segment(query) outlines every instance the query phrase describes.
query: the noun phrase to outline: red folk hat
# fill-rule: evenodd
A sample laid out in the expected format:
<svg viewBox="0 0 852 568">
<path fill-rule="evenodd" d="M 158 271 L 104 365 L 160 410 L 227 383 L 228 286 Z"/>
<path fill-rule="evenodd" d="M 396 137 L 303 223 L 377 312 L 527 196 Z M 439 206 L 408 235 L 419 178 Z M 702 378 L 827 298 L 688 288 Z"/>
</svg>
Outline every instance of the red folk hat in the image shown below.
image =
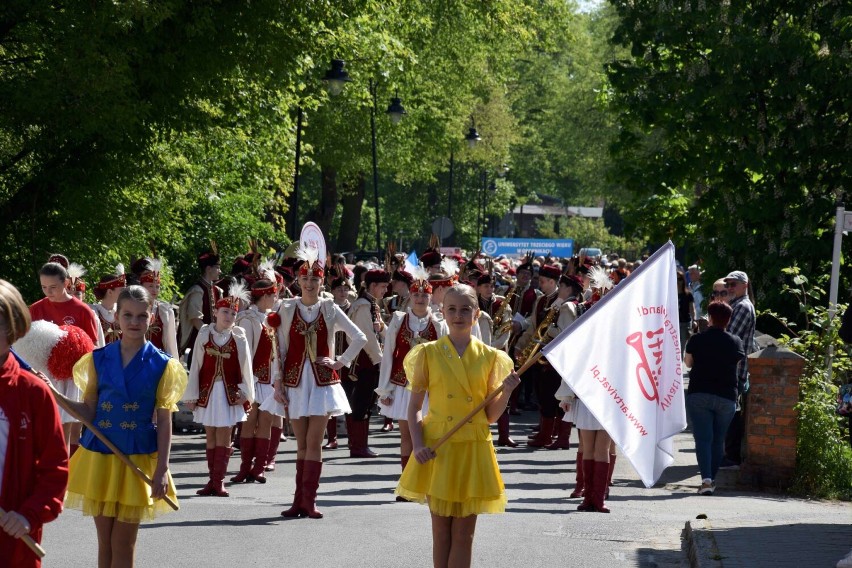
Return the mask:
<svg viewBox="0 0 852 568">
<path fill-rule="evenodd" d="M 124 265 L 119 263 L 116 267 L 115 274 L 102 277 L 100 281 L 96 284 L 95 289 L 104 291 L 126 287 L 126 275 L 124 272 Z"/>
<path fill-rule="evenodd" d="M 546 277 L 556 281 L 560 279 L 561 274 L 561 270 L 557 266 L 551 265 L 543 265 L 539 271 L 539 277 Z"/>
<path fill-rule="evenodd" d="M 364 275 L 364 280 L 365 285 L 368 285 L 376 283 L 389 283 L 391 279 L 390 275 L 385 270 L 379 269 L 372 270 L 368 270 Z"/>
</svg>

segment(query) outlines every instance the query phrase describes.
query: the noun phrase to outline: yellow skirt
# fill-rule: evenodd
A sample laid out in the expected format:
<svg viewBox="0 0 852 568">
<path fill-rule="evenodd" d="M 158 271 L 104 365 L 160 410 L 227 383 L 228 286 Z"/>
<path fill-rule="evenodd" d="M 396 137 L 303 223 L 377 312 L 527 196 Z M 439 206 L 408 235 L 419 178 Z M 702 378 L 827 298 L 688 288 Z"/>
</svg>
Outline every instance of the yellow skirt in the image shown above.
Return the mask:
<svg viewBox="0 0 852 568">
<path fill-rule="evenodd" d="M 435 515 L 449 517 L 465 517 L 473 514 L 504 513 L 507 501 L 505 489 L 499 469 L 494 448 L 491 440 L 448 442 L 438 449 L 436 458 L 420 465 L 414 458 L 409 461 L 400 479 L 395 493 L 411 501 L 422 503 L 428 502 L 430 510 Z M 431 447 L 438 439 L 427 439 L 423 441 Z"/>
<path fill-rule="evenodd" d="M 80 447 L 71 459 L 69 465 L 69 479 L 65 502 L 66 507 L 81 510 L 84 515 L 114 517 L 121 522 L 134 523 L 153 519 L 158 516 L 173 510 L 164 500 L 152 500 L 151 495 L 151 488 L 114 454 L 103 454 Z M 128 456 L 137 467 L 151 477 L 156 469 L 158 453 L 138 454 Z M 169 472 L 167 495 L 177 502 L 175 485 Z"/>
</svg>

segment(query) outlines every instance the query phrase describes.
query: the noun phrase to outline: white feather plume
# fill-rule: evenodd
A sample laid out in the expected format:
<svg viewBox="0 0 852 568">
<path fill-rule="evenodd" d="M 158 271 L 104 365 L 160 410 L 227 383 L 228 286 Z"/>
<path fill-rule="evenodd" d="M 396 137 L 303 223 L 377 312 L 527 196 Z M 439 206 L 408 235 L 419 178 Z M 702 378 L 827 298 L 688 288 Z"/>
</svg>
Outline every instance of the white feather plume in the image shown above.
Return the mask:
<svg viewBox="0 0 852 568">
<path fill-rule="evenodd" d="M 68 268 L 67 272 L 69 277 L 75 280 L 82 277 L 86 274 L 85 268 L 81 265 L 77 263 L 71 263 Z"/>
<path fill-rule="evenodd" d="M 125 269 L 123 263 L 118 263 L 115 268 L 115 274 L 120 275 L 126 274 L 125 273 Z"/>
<path fill-rule="evenodd" d="M 53 379 L 48 370 L 48 362 L 51 351 L 67 333 L 54 323 L 43 320 L 33 321 L 27 334 L 14 343 L 13 347 L 16 353 L 34 368 L 43 372 Z"/>
<path fill-rule="evenodd" d="M 152 272 L 159 273 L 162 271 L 163 263 L 161 259 L 157 258 L 148 259 L 147 264 L 147 270 Z"/>
<path fill-rule="evenodd" d="M 317 248 L 313 246 L 307 246 L 303 243 L 300 244 L 296 251 L 296 258 L 305 261 L 311 268 L 318 259 L 319 254 Z"/>
<path fill-rule="evenodd" d="M 246 303 L 250 303 L 250 293 L 248 288 L 244 281 L 237 281 L 230 286 L 229 290 L 228 297 L 237 298 L 245 302 Z"/>
<path fill-rule="evenodd" d="M 451 258 L 444 258 L 441 262 L 441 267 L 444 273 L 451 277 L 457 275 L 459 271 L 459 267 L 458 263 L 455 259 Z"/>
<path fill-rule="evenodd" d="M 429 276 L 422 262 L 421 262 L 411 270 L 411 274 L 415 282 L 416 281 L 427 281 Z"/>
<path fill-rule="evenodd" d="M 258 273 L 260 277 L 268 280 L 275 284 L 276 281 L 274 269 L 274 261 L 271 259 L 266 259 L 259 264 L 258 269 Z"/>
<path fill-rule="evenodd" d="M 610 278 L 607 270 L 599 266 L 593 266 L 590 270 L 589 275 L 591 288 L 600 289 L 604 291 L 611 289 L 613 286 L 613 282 Z"/>
</svg>

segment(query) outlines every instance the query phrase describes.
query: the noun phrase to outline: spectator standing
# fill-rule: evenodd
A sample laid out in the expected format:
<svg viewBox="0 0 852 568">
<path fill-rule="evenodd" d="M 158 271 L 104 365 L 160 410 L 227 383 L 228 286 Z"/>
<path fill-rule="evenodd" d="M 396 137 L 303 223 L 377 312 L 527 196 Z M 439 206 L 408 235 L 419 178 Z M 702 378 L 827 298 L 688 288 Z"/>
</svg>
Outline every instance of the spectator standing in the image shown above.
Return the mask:
<svg viewBox="0 0 852 568">
<path fill-rule="evenodd" d="M 704 296 L 701 287 L 701 271 L 698 265 L 692 265 L 688 268 L 689 288 L 692 293 L 695 310 L 695 321 L 704 316 L 704 311 L 703 307 L 704 301 Z"/>
<path fill-rule="evenodd" d="M 686 341 L 689 337 L 692 327 L 692 323 L 695 319 L 695 309 L 693 297 L 691 292 L 687 286 L 685 277 L 683 273 L 679 271 L 676 277 L 677 281 L 678 303 L 679 326 L 680 336 L 680 344 L 681 352 L 683 352 Z"/>
<path fill-rule="evenodd" d="M 707 330 L 690 338 L 686 346 L 685 365 L 690 368 L 690 382 L 686 398 L 686 405 L 689 415 L 696 447 L 696 455 L 702 479 L 698 492 L 703 495 L 712 495 L 715 490 L 715 480 L 724 452 L 725 435 L 735 414 L 738 391 L 737 369 L 739 362 L 746 357 L 742 342 L 738 337 L 726 331 L 733 310 L 725 303 L 718 301 L 708 305 L 710 325 Z"/>
<path fill-rule="evenodd" d="M 754 351 L 753 347 L 756 321 L 755 309 L 749 296 L 749 279 L 746 273 L 742 271 L 733 271 L 724 278 L 726 289 L 728 293 L 728 301 L 733 311 L 727 331 L 740 338 L 747 356 Z M 739 363 L 737 371 L 739 400 L 736 413 L 728 430 L 725 448 L 725 458 L 722 467 L 738 467 L 742 460 L 741 448 L 747 409 L 748 375 L 748 359 L 746 358 Z"/>
</svg>

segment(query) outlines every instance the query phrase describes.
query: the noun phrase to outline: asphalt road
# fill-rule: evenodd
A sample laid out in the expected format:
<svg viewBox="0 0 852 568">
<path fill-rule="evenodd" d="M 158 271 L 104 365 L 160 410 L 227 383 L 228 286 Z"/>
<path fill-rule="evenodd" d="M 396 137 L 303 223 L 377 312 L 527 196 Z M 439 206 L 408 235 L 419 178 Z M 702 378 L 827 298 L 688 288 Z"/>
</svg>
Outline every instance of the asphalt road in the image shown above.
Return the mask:
<svg viewBox="0 0 852 568">
<path fill-rule="evenodd" d="M 325 519 L 283 519 L 278 513 L 290 503 L 294 488 L 294 441 L 281 443 L 277 470 L 269 475 L 269 483 L 230 486 L 230 498 L 198 497 L 194 492 L 206 482 L 202 435 L 177 435 L 174 440 L 172 466 L 182 509 L 141 526 L 137 547 L 137 567 L 198 567 L 302 566 L 399 567 L 431 566 L 431 535 L 428 509 L 423 505 L 395 502 L 392 492 L 399 475 L 398 432 L 379 433 L 380 422 L 374 418 L 370 444 L 383 455 L 371 460 L 349 458 L 345 448 L 327 452 L 318 498 Z M 721 519 L 743 509 L 743 499 L 750 499 L 748 509 L 772 515 L 774 507 L 783 508 L 784 500 L 719 491 L 715 497 L 700 497 L 694 492 L 699 483 L 691 436 L 682 433 L 676 440 L 677 460 L 653 489 L 645 489 L 625 458 L 619 458 L 609 503 L 612 514 L 577 513 L 578 500 L 568 498 L 574 475 L 576 444 L 569 450 L 497 449 L 509 500 L 507 514 L 479 516 L 474 546 L 474 566 L 524 566 L 528 567 L 615 566 L 671 567 L 688 565 L 681 549 L 681 534 L 686 521 L 702 513 Z M 96 567 L 96 535 L 92 520 L 70 509 L 45 528 L 46 568 Z M 513 424 L 514 439 L 525 439 L 528 425 Z M 537 417 L 530 411 L 519 419 L 529 423 Z M 230 477 L 237 470 L 238 456 L 232 457 Z"/>
</svg>

